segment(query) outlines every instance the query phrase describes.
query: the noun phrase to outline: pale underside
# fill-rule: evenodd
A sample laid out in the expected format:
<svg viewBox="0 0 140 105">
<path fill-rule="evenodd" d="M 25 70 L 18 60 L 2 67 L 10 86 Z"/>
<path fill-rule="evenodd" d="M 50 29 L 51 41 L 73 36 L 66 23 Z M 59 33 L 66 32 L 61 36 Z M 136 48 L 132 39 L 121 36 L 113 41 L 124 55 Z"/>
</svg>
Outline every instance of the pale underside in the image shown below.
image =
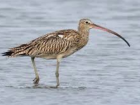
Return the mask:
<svg viewBox="0 0 140 105">
<path fill-rule="evenodd" d="M 74 47 L 72 48 L 67 51 L 56 55 L 57 54 L 47 54 L 35 56 L 37 57 L 47 59 L 57 59 L 58 56 L 62 56 L 60 57 L 64 58 L 71 55 L 77 51 L 77 49 L 78 48 Z"/>
</svg>

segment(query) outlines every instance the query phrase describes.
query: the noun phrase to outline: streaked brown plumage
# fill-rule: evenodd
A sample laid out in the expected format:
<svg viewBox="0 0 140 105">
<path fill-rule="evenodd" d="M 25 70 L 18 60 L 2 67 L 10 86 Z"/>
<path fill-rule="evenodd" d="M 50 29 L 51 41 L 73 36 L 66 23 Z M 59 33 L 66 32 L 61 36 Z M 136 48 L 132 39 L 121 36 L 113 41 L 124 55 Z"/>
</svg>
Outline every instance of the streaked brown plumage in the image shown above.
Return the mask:
<svg viewBox="0 0 140 105">
<path fill-rule="evenodd" d="M 59 30 L 61 31 L 56 31 L 56 32 L 45 35 L 36 39 L 32 41 L 27 44 L 23 44 L 17 47 L 10 49 L 10 51 L 14 53 L 11 54 L 11 57 L 19 56 L 22 55 L 34 57 L 41 57 L 45 58 L 44 57 L 52 59 L 54 58 L 55 59 L 57 55 L 57 54 L 61 54 L 65 52 L 70 50 L 71 48 L 75 48 L 76 51 L 78 49 L 74 46 L 77 46 L 79 41 L 81 37 L 79 33 L 73 30 Z M 62 37 L 59 37 L 59 35 L 63 35 L 63 39 Z"/>
<path fill-rule="evenodd" d="M 115 35 L 121 38 L 122 39 L 130 46 L 128 42 L 121 36 L 115 32 L 100 26 L 93 23 L 88 19 L 81 19 L 79 23 L 78 31 L 72 30 L 72 29 L 56 31 L 52 33 L 47 34 L 36 39 L 26 44 L 23 44 L 17 47 L 12 48 L 7 52 L 3 53 L 4 56 L 14 57 L 19 56 L 30 56 L 32 61 L 35 72 L 36 78 L 34 79 L 34 83 L 37 84 L 38 84 L 39 80 L 39 75 L 38 75 L 34 60 L 35 57 L 37 57 L 49 59 L 57 59 L 57 63 L 56 74 L 57 83 L 56 87 L 60 86 L 59 85 L 59 63 L 61 59 L 70 55 L 82 48 L 87 44 L 89 36 L 89 30 L 92 28 L 100 29 L 106 31 Z"/>
</svg>

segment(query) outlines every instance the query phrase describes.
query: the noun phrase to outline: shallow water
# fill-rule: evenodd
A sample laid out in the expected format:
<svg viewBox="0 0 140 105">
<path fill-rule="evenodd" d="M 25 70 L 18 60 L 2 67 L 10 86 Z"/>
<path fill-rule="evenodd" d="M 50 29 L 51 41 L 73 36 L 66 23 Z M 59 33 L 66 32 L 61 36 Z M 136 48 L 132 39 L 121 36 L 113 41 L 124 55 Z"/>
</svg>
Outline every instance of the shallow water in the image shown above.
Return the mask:
<svg viewBox="0 0 140 105">
<path fill-rule="evenodd" d="M 139 65 L 140 59 L 139 53 L 140 47 L 140 37 L 139 30 L 140 26 L 139 22 L 140 16 L 140 1 L 138 0 L 86 0 L 85 1 L 79 0 L 72 0 L 68 1 L 62 0 L 15 0 L 17 1 L 9 0 L 1 0 L 0 3 L 0 49 L 0 53 L 6 51 L 10 48 L 27 42 L 40 36 L 53 31 L 63 29 L 77 29 L 79 19 L 84 18 L 89 18 L 95 23 L 111 29 L 119 33 L 129 41 L 131 45 L 130 49 L 121 39 L 105 32 L 95 30 L 91 30 L 90 34 L 90 39 L 88 45 L 78 52 L 62 61 L 60 69 L 60 79 L 61 85 L 58 89 L 50 88 L 48 87 L 56 85 L 55 76 L 55 71 L 56 61 L 52 60 L 36 59 L 37 66 L 41 80 L 39 86 L 34 86 L 32 82 L 34 78 L 34 74 L 30 59 L 27 57 L 6 59 L 6 57 L 0 56 L 0 104 L 3 105 L 47 105 L 70 105 L 68 104 L 77 105 L 140 105 L 140 63 Z"/>
</svg>

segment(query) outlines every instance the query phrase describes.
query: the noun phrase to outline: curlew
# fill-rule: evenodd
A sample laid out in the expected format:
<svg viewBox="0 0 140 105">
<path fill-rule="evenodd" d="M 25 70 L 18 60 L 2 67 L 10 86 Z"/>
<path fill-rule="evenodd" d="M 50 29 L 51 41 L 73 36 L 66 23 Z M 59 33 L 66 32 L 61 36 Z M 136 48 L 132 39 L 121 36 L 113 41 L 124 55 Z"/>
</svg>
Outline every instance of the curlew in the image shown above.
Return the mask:
<svg viewBox="0 0 140 105">
<path fill-rule="evenodd" d="M 53 32 L 37 38 L 26 44 L 22 44 L 22 45 L 9 49 L 8 51 L 3 53 L 3 56 L 13 57 L 22 56 L 27 56 L 31 57 L 31 59 L 35 74 L 34 84 L 38 84 L 39 82 L 39 74 L 38 74 L 35 62 L 35 57 L 43 58 L 48 59 L 55 59 L 57 60 L 56 73 L 55 71 L 56 81 L 57 83 L 55 87 L 57 88 L 60 84 L 59 83 L 59 66 L 61 59 L 67 57 L 71 55 L 82 48 L 87 44 L 89 37 L 89 31 L 91 28 L 98 29 L 111 33 L 117 36 L 126 42 L 129 47 L 130 45 L 122 36 L 115 32 L 111 30 L 95 24 L 90 20 L 88 19 L 81 19 L 79 22 L 78 31 L 71 29 L 61 30 Z"/>
</svg>

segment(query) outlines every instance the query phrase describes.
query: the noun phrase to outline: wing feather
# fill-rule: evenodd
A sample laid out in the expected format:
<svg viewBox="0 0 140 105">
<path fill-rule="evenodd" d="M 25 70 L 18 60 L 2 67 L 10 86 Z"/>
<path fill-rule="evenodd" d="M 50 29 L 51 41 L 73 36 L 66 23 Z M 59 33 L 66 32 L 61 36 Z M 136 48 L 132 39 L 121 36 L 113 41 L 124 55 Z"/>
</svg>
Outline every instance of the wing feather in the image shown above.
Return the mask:
<svg viewBox="0 0 140 105">
<path fill-rule="evenodd" d="M 26 55 L 33 56 L 40 56 L 48 54 L 59 54 L 64 52 L 77 45 L 75 44 L 78 44 L 78 40 L 79 41 L 81 37 L 79 33 L 73 30 L 60 30 L 62 31 L 57 31 L 53 33 L 48 34 L 44 36 L 38 38 L 32 41 L 27 45 L 31 47 L 26 48 L 26 52 L 25 50 Z M 59 37 L 59 35 L 63 35 L 63 37 Z"/>
</svg>

